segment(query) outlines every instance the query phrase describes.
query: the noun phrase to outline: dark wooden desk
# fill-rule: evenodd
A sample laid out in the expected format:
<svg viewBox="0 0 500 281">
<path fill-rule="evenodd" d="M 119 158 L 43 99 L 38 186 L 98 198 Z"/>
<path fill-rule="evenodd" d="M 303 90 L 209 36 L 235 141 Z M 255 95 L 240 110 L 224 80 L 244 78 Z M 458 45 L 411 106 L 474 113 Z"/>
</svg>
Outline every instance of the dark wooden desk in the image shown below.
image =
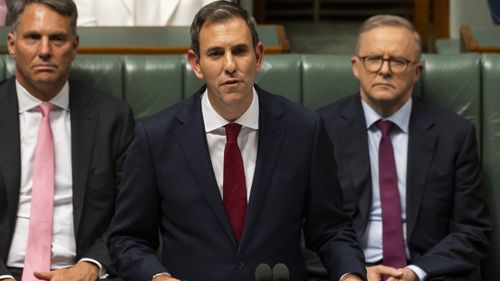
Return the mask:
<svg viewBox="0 0 500 281">
<path fill-rule="evenodd" d="M 80 45 L 78 49 L 78 53 L 83 54 L 185 54 L 190 47 L 189 26 L 169 26 L 167 27 L 78 27 L 78 32 L 80 36 Z M 259 25 L 257 28 L 260 40 L 264 43 L 265 49 L 265 53 L 271 54 L 290 53 L 290 46 L 285 34 L 283 25 Z M 9 27 L 2 27 L 0 30 L 0 38 L 4 38 L 0 43 L 0 54 L 7 54 L 6 38 L 9 31 Z"/>
<path fill-rule="evenodd" d="M 485 52 L 500 53 L 500 26 L 472 26 L 466 25 L 461 27 L 460 32 L 460 52 Z"/>
</svg>

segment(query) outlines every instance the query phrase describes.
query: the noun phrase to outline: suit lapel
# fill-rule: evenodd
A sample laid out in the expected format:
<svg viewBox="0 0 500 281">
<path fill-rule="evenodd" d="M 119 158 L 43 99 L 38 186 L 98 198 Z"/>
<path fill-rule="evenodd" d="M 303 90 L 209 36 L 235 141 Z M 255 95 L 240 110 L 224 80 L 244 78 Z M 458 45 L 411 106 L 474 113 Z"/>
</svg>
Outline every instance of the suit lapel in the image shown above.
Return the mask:
<svg viewBox="0 0 500 281">
<path fill-rule="evenodd" d="M 70 82 L 70 102 L 69 102 L 71 121 L 71 139 L 73 182 L 73 206 L 75 234 L 77 236 L 84 204 L 88 178 L 90 162 L 94 143 L 98 117 L 89 105 L 92 96 L 91 93 L 83 93 L 79 87 Z"/>
<path fill-rule="evenodd" d="M 13 77 L 0 86 L 0 162 L 0 188 L 5 188 L 7 197 L 9 220 L 10 226 L 14 226 L 18 207 L 20 187 L 20 165 L 21 167 L 19 119 L 18 104 L 15 85 L 15 78 Z M 9 242 L 13 234 L 13 228 L 9 230 Z M 2 182 L 5 186 L 1 186 Z"/>
<path fill-rule="evenodd" d="M 225 233 L 232 242 L 236 245 L 236 241 L 228 218 L 226 214 L 222 199 L 216 181 L 212 166 L 205 133 L 203 118 L 201 110 L 201 90 L 184 103 L 184 107 L 180 111 L 177 118 L 181 125 L 175 132 L 175 136 L 183 154 L 194 177 L 214 214 L 220 223 Z"/>
<path fill-rule="evenodd" d="M 345 151 L 340 153 L 345 153 L 345 159 L 348 159 L 349 170 L 354 189 L 356 189 L 355 194 L 359 196 L 358 207 L 360 214 L 356 218 L 354 222 L 354 227 L 359 236 L 364 233 L 368 220 L 372 197 L 372 188 L 370 163 L 366 123 L 361 105 L 361 100 L 358 94 L 349 100 L 341 112 L 341 116 L 344 122 L 340 131 L 338 132 L 342 132 L 340 136 L 341 142 L 341 146 Z M 342 166 L 342 163 L 337 164 Z"/>
<path fill-rule="evenodd" d="M 259 214 L 261 207 L 265 200 L 269 186 L 278 156 L 281 150 L 281 146 L 286 134 L 286 127 L 284 123 L 279 120 L 283 112 L 282 105 L 271 99 L 269 94 L 265 92 L 256 86 L 259 100 L 259 135 L 257 155 L 254 177 L 252 184 L 251 192 L 247 210 L 243 235 L 242 234 L 241 244 L 244 244 L 247 239 L 251 239 L 251 235 L 255 233 L 254 229 L 258 226 Z"/>
<path fill-rule="evenodd" d="M 434 153 L 437 139 L 437 135 L 432 133 L 431 129 L 435 122 L 426 111 L 424 105 L 414 98 L 413 103 L 409 129 L 408 159 L 407 188 L 406 201 L 407 233 L 408 241 L 413 231 L 418 215 L 421 202 L 426 186 L 429 171 Z"/>
</svg>

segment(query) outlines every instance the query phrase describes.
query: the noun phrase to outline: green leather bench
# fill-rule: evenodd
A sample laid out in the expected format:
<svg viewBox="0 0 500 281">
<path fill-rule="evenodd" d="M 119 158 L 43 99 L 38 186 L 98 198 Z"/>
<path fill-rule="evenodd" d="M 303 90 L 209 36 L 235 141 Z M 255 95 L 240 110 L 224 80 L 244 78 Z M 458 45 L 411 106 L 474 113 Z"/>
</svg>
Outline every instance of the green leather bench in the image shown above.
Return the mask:
<svg viewBox="0 0 500 281">
<path fill-rule="evenodd" d="M 467 54 L 427 54 L 423 56 L 425 67 L 421 80 L 415 87 L 415 94 L 425 100 L 450 109 L 470 120 L 477 128 L 484 173 L 484 181 L 487 191 L 493 225 L 492 243 L 484 267 L 484 280 L 496 280 L 500 274 L 500 269 L 495 262 L 500 260 L 500 207 L 495 207 L 500 204 L 500 112 L 500 54 L 490 54 L 484 55 L 471 53 Z M 175 103 L 190 95 L 203 84 L 193 74 L 191 68 L 183 55 L 124 55 L 79 55 L 72 67 L 72 78 L 85 81 L 128 102 L 132 107 L 137 119 L 141 119 Z M 349 55 L 312 55 L 287 54 L 285 55 L 267 55 L 261 71 L 256 80 L 263 87 L 312 109 L 316 109 L 357 91 L 358 83 L 352 75 Z M 0 56 L 3 63 L 0 67 L 0 78 L 12 75 L 14 68 L 13 61 L 7 56 Z"/>
</svg>

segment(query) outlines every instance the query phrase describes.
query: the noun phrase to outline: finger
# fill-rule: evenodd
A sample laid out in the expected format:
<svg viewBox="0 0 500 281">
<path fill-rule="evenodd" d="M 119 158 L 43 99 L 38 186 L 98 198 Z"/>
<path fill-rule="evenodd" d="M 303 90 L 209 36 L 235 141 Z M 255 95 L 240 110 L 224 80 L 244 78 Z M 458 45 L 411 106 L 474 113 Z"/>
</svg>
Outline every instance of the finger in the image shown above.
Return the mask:
<svg viewBox="0 0 500 281">
<path fill-rule="evenodd" d="M 38 279 L 43 280 L 50 280 L 52 278 L 53 274 L 53 272 L 49 271 L 47 272 L 34 272 L 34 276 Z"/>
<path fill-rule="evenodd" d="M 403 276 L 404 272 L 404 270 L 386 266 L 381 266 L 379 269 L 381 274 L 385 275 L 387 277 L 392 277 L 399 278 Z"/>
</svg>

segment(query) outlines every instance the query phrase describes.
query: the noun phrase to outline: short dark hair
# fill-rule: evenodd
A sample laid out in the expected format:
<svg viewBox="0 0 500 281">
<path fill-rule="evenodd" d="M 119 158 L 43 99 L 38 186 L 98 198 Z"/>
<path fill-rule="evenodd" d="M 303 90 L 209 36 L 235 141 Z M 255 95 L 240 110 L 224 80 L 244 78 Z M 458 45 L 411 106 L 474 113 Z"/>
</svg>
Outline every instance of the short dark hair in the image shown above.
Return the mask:
<svg viewBox="0 0 500 281">
<path fill-rule="evenodd" d="M 23 12 L 26 6 L 32 4 L 43 4 L 49 6 L 59 14 L 70 18 L 70 24 L 74 34 L 77 35 L 77 29 L 76 24 L 78 15 L 77 12 L 77 8 L 75 4 L 72 0 L 14 0 L 9 8 L 9 15 L 11 23 L 11 32 L 14 33 L 19 25 L 19 20 L 20 16 Z"/>
<path fill-rule="evenodd" d="M 258 34 L 256 30 L 256 24 L 254 19 L 245 9 L 234 3 L 222 0 L 213 2 L 201 8 L 199 12 L 195 16 L 192 23 L 190 31 L 191 41 L 191 47 L 198 59 L 200 55 L 199 42 L 199 37 L 201 29 L 205 23 L 219 23 L 235 17 L 241 18 L 245 21 L 251 32 L 254 50 L 259 42 Z"/>
</svg>

